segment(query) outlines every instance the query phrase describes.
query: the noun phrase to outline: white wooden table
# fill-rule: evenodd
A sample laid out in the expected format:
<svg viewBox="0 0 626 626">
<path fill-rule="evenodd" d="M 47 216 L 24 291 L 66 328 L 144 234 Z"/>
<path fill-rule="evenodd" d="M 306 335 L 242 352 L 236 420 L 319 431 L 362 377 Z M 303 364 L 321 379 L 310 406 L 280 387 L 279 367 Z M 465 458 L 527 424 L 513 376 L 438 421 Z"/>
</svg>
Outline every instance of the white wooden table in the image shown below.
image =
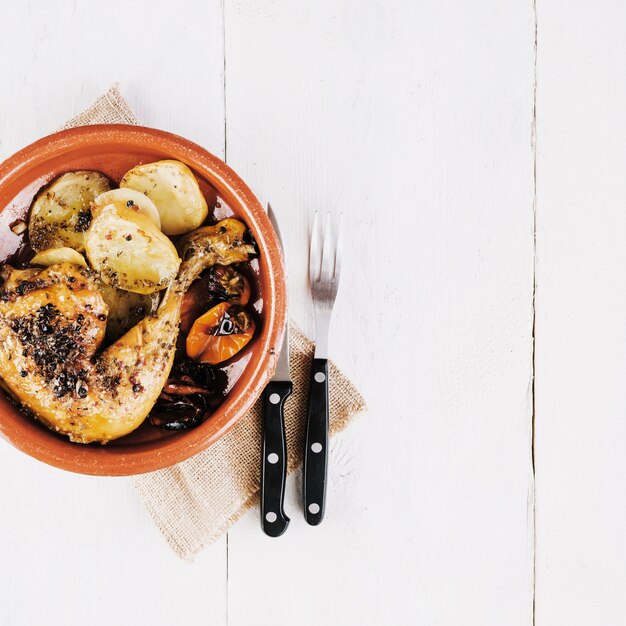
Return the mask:
<svg viewBox="0 0 626 626">
<path fill-rule="evenodd" d="M 305 284 L 307 233 L 314 210 L 341 210 L 348 225 L 345 269 L 331 340 L 335 359 L 363 390 L 371 409 L 333 444 L 327 520 L 318 528 L 307 527 L 300 513 L 297 480 L 289 485 L 287 508 L 293 522 L 285 536 L 275 541 L 263 536 L 253 511 L 192 563 L 178 561 L 144 512 L 129 480 L 82 477 L 51 469 L 0 443 L 0 625 L 314 625 L 615 626 L 626 623 L 626 488 L 626 152 L 626 3 L 619 1 L 533 0 L 319 0 L 53 1 L 4 2 L 0 10 L 0 158 L 55 129 L 116 81 L 143 123 L 185 135 L 227 159 L 263 201 L 270 199 L 280 215 L 287 241 L 293 317 L 311 334 L 313 323 Z"/>
</svg>

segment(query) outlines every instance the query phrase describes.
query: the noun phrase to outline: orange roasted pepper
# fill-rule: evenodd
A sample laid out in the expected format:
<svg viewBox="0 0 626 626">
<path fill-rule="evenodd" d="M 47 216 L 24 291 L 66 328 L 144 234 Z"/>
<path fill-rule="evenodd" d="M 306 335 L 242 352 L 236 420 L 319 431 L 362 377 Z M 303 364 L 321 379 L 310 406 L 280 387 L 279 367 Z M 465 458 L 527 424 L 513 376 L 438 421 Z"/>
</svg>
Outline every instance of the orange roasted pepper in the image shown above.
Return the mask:
<svg viewBox="0 0 626 626">
<path fill-rule="evenodd" d="M 255 323 L 247 311 L 240 306 L 222 302 L 211 309 L 195 321 L 186 339 L 186 351 L 188 356 L 198 362 L 215 365 L 229 359 L 239 352 L 252 339 L 255 329 Z"/>
</svg>

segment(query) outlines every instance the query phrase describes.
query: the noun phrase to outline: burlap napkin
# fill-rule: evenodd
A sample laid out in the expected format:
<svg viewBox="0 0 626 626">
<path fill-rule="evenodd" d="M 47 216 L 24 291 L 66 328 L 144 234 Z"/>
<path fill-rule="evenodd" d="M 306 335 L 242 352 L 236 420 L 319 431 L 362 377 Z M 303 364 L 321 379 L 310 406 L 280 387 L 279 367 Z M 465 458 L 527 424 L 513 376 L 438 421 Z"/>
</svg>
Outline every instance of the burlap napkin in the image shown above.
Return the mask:
<svg viewBox="0 0 626 626">
<path fill-rule="evenodd" d="M 135 480 L 135 485 L 146 508 L 169 544 L 181 558 L 189 558 L 223 534 L 240 516 L 257 503 L 259 494 L 261 408 L 258 402 L 251 411 L 228 433 L 209 448 L 188 460 L 170 468 L 139 476 Z M 290 336 L 291 364 L 294 392 L 285 405 L 285 424 L 289 457 L 288 471 L 293 472 L 302 462 L 303 437 L 308 393 L 310 364 L 313 352 L 313 344 L 292 322 Z M 360 393 L 345 375 L 331 361 L 330 366 L 330 435 L 343 430 L 354 416 L 366 407 Z M 137 119 L 115 85 L 86 110 L 66 123 L 63 128 L 92 124 L 111 123 L 139 124 Z"/>
</svg>

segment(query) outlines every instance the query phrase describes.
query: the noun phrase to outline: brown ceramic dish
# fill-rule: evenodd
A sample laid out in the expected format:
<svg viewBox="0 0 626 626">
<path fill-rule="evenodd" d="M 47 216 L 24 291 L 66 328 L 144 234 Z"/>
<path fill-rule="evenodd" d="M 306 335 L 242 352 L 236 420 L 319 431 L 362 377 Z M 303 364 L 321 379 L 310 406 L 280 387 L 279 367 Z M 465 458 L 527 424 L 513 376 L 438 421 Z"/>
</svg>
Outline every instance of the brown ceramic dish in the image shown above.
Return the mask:
<svg viewBox="0 0 626 626">
<path fill-rule="evenodd" d="M 0 434 L 20 450 L 51 465 L 79 473 L 97 475 L 131 475 L 160 469 L 184 460 L 206 448 L 226 433 L 248 410 L 260 394 L 275 366 L 275 349 L 282 341 L 286 312 L 284 268 L 279 244 L 265 211 L 244 182 L 223 162 L 196 144 L 170 133 L 142 127 L 122 125 L 96 125 L 63 131 L 35 142 L 0 164 L 0 259 L 6 259 L 18 246 L 18 237 L 11 232 L 10 224 L 26 215 L 35 194 L 43 186 L 62 173 L 79 169 L 99 170 L 117 181 L 130 168 L 140 163 L 169 158 L 183 161 L 194 171 L 207 197 L 216 192 L 221 201 L 250 228 L 259 248 L 258 287 L 262 301 L 261 328 L 247 350 L 247 366 L 224 401 L 212 416 L 194 430 L 174 433 L 158 433 L 156 429 L 139 431 L 103 446 L 96 444 L 75 444 L 49 430 L 22 412 L 0 392 Z"/>
</svg>

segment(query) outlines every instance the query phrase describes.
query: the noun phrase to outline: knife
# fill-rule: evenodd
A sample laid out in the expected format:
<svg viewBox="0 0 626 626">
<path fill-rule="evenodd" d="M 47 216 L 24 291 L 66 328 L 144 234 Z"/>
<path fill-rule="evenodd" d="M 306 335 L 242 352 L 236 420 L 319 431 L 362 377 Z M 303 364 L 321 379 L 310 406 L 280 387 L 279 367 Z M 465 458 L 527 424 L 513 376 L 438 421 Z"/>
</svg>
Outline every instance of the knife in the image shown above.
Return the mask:
<svg viewBox="0 0 626 626">
<path fill-rule="evenodd" d="M 284 511 L 283 505 L 286 479 L 287 455 L 284 422 L 284 402 L 292 394 L 292 385 L 289 364 L 289 325 L 287 317 L 282 345 L 274 374 L 263 393 L 263 423 L 261 469 L 261 522 L 264 531 L 268 536 L 277 537 L 284 533 L 290 521 Z M 284 257 L 284 248 L 277 220 L 271 207 L 268 203 L 268 215 L 280 242 Z"/>
</svg>

